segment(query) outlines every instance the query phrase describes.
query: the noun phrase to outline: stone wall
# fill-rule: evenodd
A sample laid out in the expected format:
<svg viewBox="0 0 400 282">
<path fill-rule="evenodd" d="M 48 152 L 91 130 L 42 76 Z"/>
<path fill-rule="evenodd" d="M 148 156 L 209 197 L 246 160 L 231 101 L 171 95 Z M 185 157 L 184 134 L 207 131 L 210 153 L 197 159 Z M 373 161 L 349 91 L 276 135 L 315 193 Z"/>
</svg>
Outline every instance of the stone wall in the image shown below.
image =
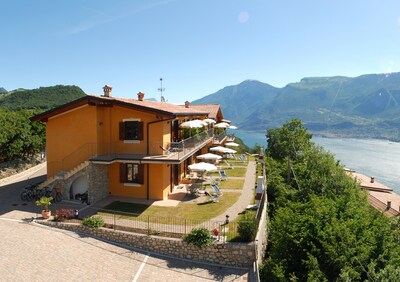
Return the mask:
<svg viewBox="0 0 400 282">
<path fill-rule="evenodd" d="M 255 259 L 255 248 L 254 243 L 219 243 L 217 242 L 210 246 L 201 249 L 193 245 L 187 243 L 180 239 L 177 239 L 131 233 L 104 228 L 90 228 L 79 224 L 45 221 L 37 221 L 39 223 L 77 232 L 81 232 L 86 234 L 131 246 L 146 251 L 187 259 L 198 261 L 230 266 L 245 267 L 250 267 L 253 263 Z"/>
<path fill-rule="evenodd" d="M 88 191 L 89 203 L 95 203 L 100 200 L 106 198 L 108 195 L 108 182 L 109 178 L 108 173 L 108 165 L 104 164 L 98 164 L 90 163 L 87 169 L 88 177 Z"/>
</svg>

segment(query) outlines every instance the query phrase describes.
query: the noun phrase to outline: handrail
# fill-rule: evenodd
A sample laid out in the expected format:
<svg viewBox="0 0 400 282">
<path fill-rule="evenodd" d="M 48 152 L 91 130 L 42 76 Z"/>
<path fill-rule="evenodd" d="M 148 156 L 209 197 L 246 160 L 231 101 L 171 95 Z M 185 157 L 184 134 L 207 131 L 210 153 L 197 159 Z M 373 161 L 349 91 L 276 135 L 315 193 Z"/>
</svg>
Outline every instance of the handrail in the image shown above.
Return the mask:
<svg viewBox="0 0 400 282">
<path fill-rule="evenodd" d="M 220 144 L 222 141 L 227 135 L 225 131 L 217 135 L 214 135 L 214 143 Z"/>
</svg>

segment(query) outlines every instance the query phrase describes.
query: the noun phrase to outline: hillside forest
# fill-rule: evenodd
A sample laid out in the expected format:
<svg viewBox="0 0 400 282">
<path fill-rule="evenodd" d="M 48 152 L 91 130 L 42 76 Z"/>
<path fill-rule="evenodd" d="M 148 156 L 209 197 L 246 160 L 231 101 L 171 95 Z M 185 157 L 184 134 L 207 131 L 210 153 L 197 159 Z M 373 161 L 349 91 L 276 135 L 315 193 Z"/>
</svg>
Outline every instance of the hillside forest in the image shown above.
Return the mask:
<svg viewBox="0 0 400 282">
<path fill-rule="evenodd" d="M 85 94 L 79 87 L 73 86 L 63 86 L 60 85 L 51 87 L 43 87 L 32 90 L 27 90 L 19 89 L 8 93 L 3 87 L 0 96 L 0 161 L 8 161 L 18 159 L 28 159 L 45 150 L 45 126 L 40 123 L 32 123 L 29 118 L 35 115 L 68 102 L 85 95 Z"/>
</svg>

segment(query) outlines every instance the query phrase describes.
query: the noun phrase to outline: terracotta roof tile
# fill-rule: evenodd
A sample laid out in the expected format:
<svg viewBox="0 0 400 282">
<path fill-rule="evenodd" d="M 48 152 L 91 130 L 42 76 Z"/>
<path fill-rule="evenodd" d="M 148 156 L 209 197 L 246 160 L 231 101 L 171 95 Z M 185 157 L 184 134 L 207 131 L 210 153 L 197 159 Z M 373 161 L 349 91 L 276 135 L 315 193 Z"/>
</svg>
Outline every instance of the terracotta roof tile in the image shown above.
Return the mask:
<svg viewBox="0 0 400 282">
<path fill-rule="evenodd" d="M 190 104 L 190 109 L 194 109 L 208 112 L 209 114 L 209 118 L 212 118 L 216 120 L 218 119 L 218 112 L 220 112 L 220 105 L 218 104 Z M 222 112 L 221 114 L 221 115 L 223 119 Z"/>
<path fill-rule="evenodd" d="M 377 181 L 376 181 L 375 177 L 373 182 L 371 182 L 371 177 L 364 175 L 360 173 L 354 172 L 347 172 L 348 174 L 359 181 L 360 181 L 361 188 L 362 187 L 368 190 L 388 191 L 392 191 L 392 189 Z"/>
<path fill-rule="evenodd" d="M 146 100 L 140 101 L 136 99 L 109 97 L 94 95 L 87 95 L 80 98 L 55 108 L 35 116 L 31 117 L 31 121 L 47 121 L 48 118 L 52 117 L 64 112 L 86 104 L 97 105 L 105 104 L 118 105 L 125 107 L 132 107 L 140 110 L 158 113 L 163 115 L 188 116 L 201 116 L 199 115 L 207 116 L 213 110 L 209 108 L 186 108 L 181 105 L 177 105 L 165 102 L 150 101 Z"/>
<path fill-rule="evenodd" d="M 145 107 L 149 109 L 159 110 L 171 113 L 172 114 L 197 114 L 201 115 L 210 113 L 208 111 L 201 109 L 185 108 L 184 106 L 180 105 L 173 104 L 166 102 L 162 102 L 146 100 L 140 101 L 136 99 L 123 98 L 98 96 L 92 95 L 93 97 L 109 100 L 120 101 L 124 103 L 135 105 L 142 107 Z"/>
</svg>

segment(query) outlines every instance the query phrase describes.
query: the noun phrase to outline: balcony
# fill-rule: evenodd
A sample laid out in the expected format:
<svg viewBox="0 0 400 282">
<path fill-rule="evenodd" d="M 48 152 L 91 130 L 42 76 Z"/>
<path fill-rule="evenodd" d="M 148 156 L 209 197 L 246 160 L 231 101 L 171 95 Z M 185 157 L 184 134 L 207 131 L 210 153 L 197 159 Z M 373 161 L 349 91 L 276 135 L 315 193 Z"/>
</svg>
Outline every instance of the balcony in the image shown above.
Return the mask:
<svg viewBox="0 0 400 282">
<path fill-rule="evenodd" d="M 213 142 L 214 145 L 218 145 L 222 144 L 225 140 L 227 136 L 225 131 L 222 132 L 222 133 L 214 135 Z"/>
<path fill-rule="evenodd" d="M 100 163 L 109 163 L 115 161 L 138 161 L 142 163 L 179 163 L 181 162 L 203 147 L 213 139 L 213 129 L 208 130 L 178 142 L 150 142 L 146 154 L 134 152 L 134 149 L 138 144 L 124 144 L 120 142 L 109 144 L 97 144 L 97 153 L 93 154 L 89 161 Z"/>
<path fill-rule="evenodd" d="M 213 129 L 208 130 L 178 142 L 149 142 L 146 153 L 142 151 L 147 149 L 144 144 L 124 144 L 123 142 L 105 143 L 87 143 L 61 160 L 48 163 L 48 176 L 55 176 L 61 173 L 69 171 L 78 165 L 88 160 L 97 163 L 111 163 L 115 161 L 131 161 L 143 163 L 163 163 L 178 164 L 185 160 L 195 152 L 203 147 L 213 139 Z M 142 152 L 138 152 L 138 148 L 141 145 Z"/>
</svg>

